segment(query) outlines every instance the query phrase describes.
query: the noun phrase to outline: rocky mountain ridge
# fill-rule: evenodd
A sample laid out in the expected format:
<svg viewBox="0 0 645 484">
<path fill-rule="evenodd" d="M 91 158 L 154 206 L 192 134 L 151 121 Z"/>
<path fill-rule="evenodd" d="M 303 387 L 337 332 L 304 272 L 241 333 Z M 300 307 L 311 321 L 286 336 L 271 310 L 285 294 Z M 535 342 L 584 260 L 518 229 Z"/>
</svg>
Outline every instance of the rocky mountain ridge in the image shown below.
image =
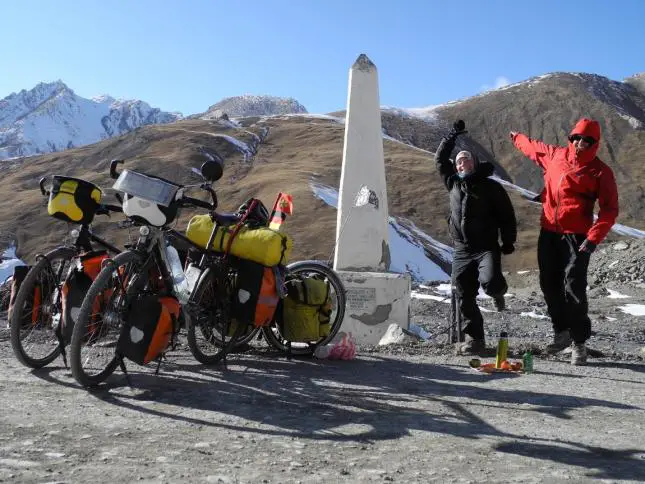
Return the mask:
<svg viewBox="0 0 645 484">
<path fill-rule="evenodd" d="M 256 95 L 243 95 L 239 96 L 228 97 L 209 107 L 205 113 L 199 114 L 192 116 L 202 119 L 209 119 L 218 118 L 224 115 L 231 117 L 263 116 L 307 113 L 306 108 L 295 99 L 290 97 L 288 98 L 264 95 L 260 96 Z"/>
<path fill-rule="evenodd" d="M 184 119 L 183 114 L 164 112 L 140 100 L 118 100 L 107 94 L 88 99 L 79 96 L 63 82 L 59 80 L 51 83 L 40 83 L 32 89 L 11 94 L 0 101 L 0 160 L 56 152 L 87 145 L 127 133 L 142 126 L 154 124 L 165 124 Z M 296 99 L 267 96 L 244 95 L 226 98 L 211 106 L 206 112 L 188 117 L 200 119 L 217 119 L 225 115 L 229 117 L 282 115 L 308 112 Z"/>
<path fill-rule="evenodd" d="M 129 132 L 141 126 L 174 122 L 182 118 L 181 114 L 164 112 L 140 100 L 117 100 L 109 96 L 104 96 L 88 99 L 79 96 L 60 80 L 52 83 L 40 83 L 32 89 L 13 93 L 0 101 L 0 159 L 29 156 L 64 150 L 93 143 Z"/>
</svg>

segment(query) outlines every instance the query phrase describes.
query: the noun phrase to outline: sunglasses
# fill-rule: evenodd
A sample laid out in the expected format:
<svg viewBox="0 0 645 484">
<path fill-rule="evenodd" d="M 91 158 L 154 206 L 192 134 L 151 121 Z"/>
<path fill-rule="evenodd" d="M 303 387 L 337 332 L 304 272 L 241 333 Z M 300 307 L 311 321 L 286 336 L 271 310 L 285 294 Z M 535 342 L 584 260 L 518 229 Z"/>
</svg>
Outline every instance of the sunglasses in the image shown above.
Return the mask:
<svg viewBox="0 0 645 484">
<path fill-rule="evenodd" d="M 592 145 L 596 143 L 595 139 L 589 136 L 575 135 L 573 135 L 569 138 L 571 142 L 572 142 L 581 140 L 590 145 Z"/>
</svg>

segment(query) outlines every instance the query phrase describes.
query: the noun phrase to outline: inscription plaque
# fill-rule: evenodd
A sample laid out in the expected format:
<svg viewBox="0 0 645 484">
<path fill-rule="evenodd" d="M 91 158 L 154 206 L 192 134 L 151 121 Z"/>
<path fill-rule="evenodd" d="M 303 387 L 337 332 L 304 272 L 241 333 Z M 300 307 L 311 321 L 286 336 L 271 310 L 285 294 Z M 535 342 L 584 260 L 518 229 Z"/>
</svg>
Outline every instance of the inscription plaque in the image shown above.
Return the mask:
<svg viewBox="0 0 645 484">
<path fill-rule="evenodd" d="M 354 287 L 352 288 L 347 288 L 346 297 L 347 295 L 347 305 L 354 310 L 367 310 L 374 306 L 376 302 L 376 288 L 358 288 Z"/>
</svg>

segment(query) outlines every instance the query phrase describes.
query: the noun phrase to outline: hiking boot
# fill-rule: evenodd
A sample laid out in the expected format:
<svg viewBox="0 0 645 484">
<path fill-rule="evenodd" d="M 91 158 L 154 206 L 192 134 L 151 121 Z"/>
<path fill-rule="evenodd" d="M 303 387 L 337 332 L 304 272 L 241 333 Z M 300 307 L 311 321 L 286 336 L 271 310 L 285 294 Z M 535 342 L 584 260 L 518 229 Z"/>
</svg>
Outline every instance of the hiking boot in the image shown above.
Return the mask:
<svg viewBox="0 0 645 484">
<path fill-rule="evenodd" d="M 505 299 L 503 295 L 493 298 L 494 305 L 497 311 L 500 312 L 504 310 L 505 308 Z"/>
<path fill-rule="evenodd" d="M 553 343 L 549 344 L 546 348 L 546 352 L 551 354 L 559 352 L 570 346 L 572 342 L 570 334 L 568 330 L 566 330 L 555 333 Z"/>
<path fill-rule="evenodd" d="M 463 355 L 475 355 L 479 354 L 484 353 L 486 349 L 485 340 L 483 339 L 475 339 L 468 335 L 466 337 L 466 341 L 459 346 L 459 353 Z"/>
<path fill-rule="evenodd" d="M 585 344 L 577 344 L 573 343 L 571 346 L 571 365 L 582 365 L 586 364 L 587 360 L 587 350 Z"/>
</svg>

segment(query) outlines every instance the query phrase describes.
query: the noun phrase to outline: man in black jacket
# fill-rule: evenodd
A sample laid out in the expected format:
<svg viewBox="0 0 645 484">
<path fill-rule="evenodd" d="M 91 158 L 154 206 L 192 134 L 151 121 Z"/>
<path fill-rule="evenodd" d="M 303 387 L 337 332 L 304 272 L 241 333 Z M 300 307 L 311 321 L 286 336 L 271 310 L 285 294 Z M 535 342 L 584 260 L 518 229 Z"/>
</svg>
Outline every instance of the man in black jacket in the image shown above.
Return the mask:
<svg viewBox="0 0 645 484">
<path fill-rule="evenodd" d="M 450 202 L 449 232 L 454 244 L 454 252 L 452 268 L 452 284 L 459 303 L 466 339 L 459 351 L 464 354 L 476 354 L 485 351 L 485 340 L 482 314 L 477 305 L 476 298 L 480 285 L 486 294 L 492 297 L 498 312 L 505 308 L 504 298 L 508 285 L 501 271 L 501 253 L 509 254 L 513 252 L 517 234 L 515 213 L 509 197 L 502 185 L 488 177 L 493 174 L 494 168 L 491 163 L 481 163 L 469 151 L 460 151 L 456 156 L 454 166 L 449 157 L 455 146 L 456 138 L 465 132 L 465 122 L 458 120 L 449 134 L 442 139 L 435 156 L 438 171 L 449 192 Z"/>
</svg>

